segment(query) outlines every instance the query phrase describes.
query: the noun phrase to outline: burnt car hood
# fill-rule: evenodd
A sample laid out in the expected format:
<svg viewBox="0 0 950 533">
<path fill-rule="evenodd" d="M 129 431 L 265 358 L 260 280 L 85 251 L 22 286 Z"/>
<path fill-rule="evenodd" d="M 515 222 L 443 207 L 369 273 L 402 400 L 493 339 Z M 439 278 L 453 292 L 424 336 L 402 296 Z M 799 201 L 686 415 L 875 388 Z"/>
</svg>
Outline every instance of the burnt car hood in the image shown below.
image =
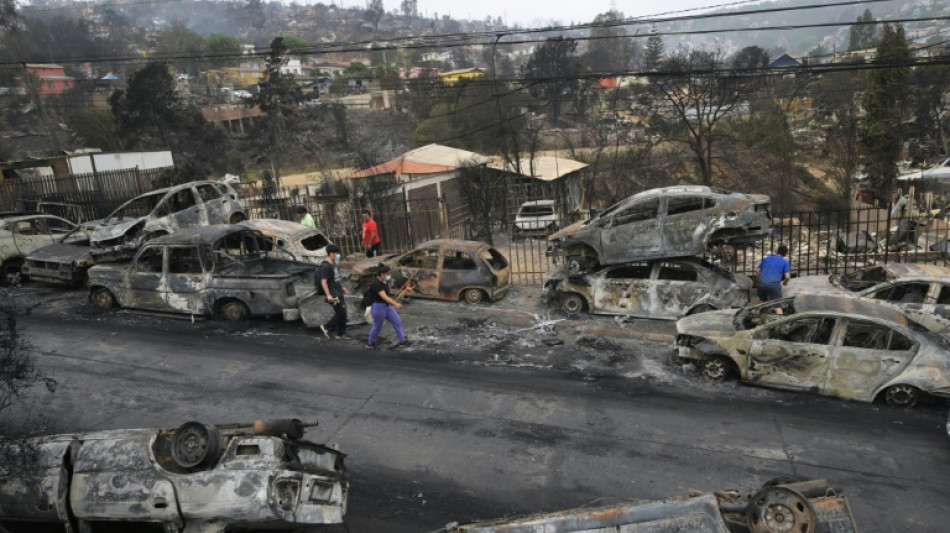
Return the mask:
<svg viewBox="0 0 950 533">
<path fill-rule="evenodd" d="M 694 314 L 682 318 L 677 321 L 676 327 L 679 334 L 683 334 L 701 336 L 709 335 L 724 336 L 729 336 L 734 335 L 737 331 L 733 320 L 737 312 L 735 309 L 725 309 Z"/>
<path fill-rule="evenodd" d="M 100 242 L 120 237 L 125 234 L 134 226 L 145 219 L 145 217 L 130 219 L 119 219 L 113 222 L 106 222 L 97 227 L 91 237 L 91 242 Z"/>
<path fill-rule="evenodd" d="M 580 230 L 586 227 L 598 219 L 591 219 L 574 223 L 552 234 L 548 238 L 548 240 L 562 240 L 575 234 Z"/>
<path fill-rule="evenodd" d="M 400 255 L 401 254 L 388 254 L 376 257 L 364 259 L 357 262 L 353 265 L 351 271 L 353 275 L 362 276 L 370 273 L 372 269 L 376 267 L 378 263 L 388 263 Z"/>
<path fill-rule="evenodd" d="M 66 264 L 74 264 L 77 266 L 90 266 L 95 263 L 89 252 L 90 248 L 88 246 L 60 243 L 55 243 L 35 250 L 26 257 L 27 260 Z"/>
</svg>

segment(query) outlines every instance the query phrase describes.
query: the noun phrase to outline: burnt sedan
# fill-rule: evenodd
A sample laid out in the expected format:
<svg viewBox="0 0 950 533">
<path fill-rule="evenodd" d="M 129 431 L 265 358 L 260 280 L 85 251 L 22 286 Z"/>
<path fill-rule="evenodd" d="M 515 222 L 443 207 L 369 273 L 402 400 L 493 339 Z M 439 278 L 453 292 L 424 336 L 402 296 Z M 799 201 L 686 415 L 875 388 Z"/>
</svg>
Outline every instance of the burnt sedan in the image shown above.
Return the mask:
<svg viewBox="0 0 950 533">
<path fill-rule="evenodd" d="M 326 247 L 331 243 L 324 233 L 317 229 L 294 222 L 275 219 L 252 219 L 242 222 L 243 226 L 259 231 L 273 243 L 273 251 L 287 253 L 293 260 L 319 264 L 323 262 L 327 256 Z"/>
<path fill-rule="evenodd" d="M 574 263 L 579 270 L 590 271 L 596 267 L 648 259 L 697 255 L 718 244 L 738 244 L 765 238 L 771 232 L 770 198 L 764 195 L 752 195 L 701 186 L 679 186 L 649 190 L 634 195 L 610 207 L 599 215 L 567 227 L 549 236 L 549 255 L 565 258 L 568 263 Z"/>
<path fill-rule="evenodd" d="M 510 266 L 507 260 L 498 250 L 483 242 L 446 239 L 425 242 L 406 254 L 392 254 L 357 262 L 352 269 L 350 280 L 356 289 L 363 289 L 368 286 L 375 274 L 379 261 L 392 267 L 393 286 L 411 288 L 407 295 L 417 297 L 456 301 L 463 299 L 468 303 L 475 304 L 488 300 L 495 301 L 504 297 L 509 289 L 510 275 Z"/>
<path fill-rule="evenodd" d="M 21 272 L 31 280 L 60 285 L 80 285 L 86 280 L 86 272 L 95 262 L 90 253 L 89 239 L 97 223 L 91 222 L 81 224 L 65 235 L 58 239 L 56 243 L 34 250 L 25 257 Z"/>
<path fill-rule="evenodd" d="M 950 346 L 943 337 L 910 320 L 899 310 L 889 305 L 846 296 L 822 295 L 800 295 L 738 311 L 716 311 L 685 317 L 677 322 L 678 355 L 682 359 L 698 361 L 707 379 L 719 381 L 734 375 L 748 383 L 777 388 L 815 392 L 824 395 L 867 402 L 882 398 L 891 406 L 912 407 L 923 393 L 950 398 Z"/>
<path fill-rule="evenodd" d="M 130 258 L 143 242 L 187 228 L 202 225 L 236 223 L 247 219 L 234 188 L 226 184 L 207 181 L 196 181 L 146 193 L 125 203 L 103 220 L 90 238 L 91 253 L 95 259 L 103 261 Z"/>
<path fill-rule="evenodd" d="M 92 303 L 105 310 L 117 306 L 185 314 L 204 315 L 217 314 L 230 321 L 242 320 L 249 316 L 272 315 L 296 316 L 298 291 L 312 291 L 315 265 L 271 257 L 267 249 L 268 243 L 260 233 L 239 225 L 214 225 L 184 230 L 175 234 L 155 239 L 144 245 L 131 262 L 99 264 L 88 270 L 88 283 Z"/>
<path fill-rule="evenodd" d="M 148 531 L 216 533 L 238 529 L 294 530 L 305 525 L 342 524 L 347 505 L 348 485 L 343 452 L 303 439 L 305 423 L 292 419 L 217 426 L 190 421 L 174 429 L 129 429 L 48 436 L 0 446 L 0 471 L 13 471 L 18 473 L 0 486 L 0 530 L 14 532 L 63 531 Z"/>
<path fill-rule="evenodd" d="M 585 311 L 594 314 L 625 315 L 648 318 L 673 319 L 695 313 L 727 308 L 742 307 L 748 303 L 752 280 L 745 276 L 729 273 L 699 258 L 680 258 L 663 260 L 636 262 L 606 267 L 589 274 L 572 275 L 566 267 L 548 274 L 541 297 L 549 303 L 559 302 L 561 309 L 569 316 L 576 316 Z"/>
</svg>

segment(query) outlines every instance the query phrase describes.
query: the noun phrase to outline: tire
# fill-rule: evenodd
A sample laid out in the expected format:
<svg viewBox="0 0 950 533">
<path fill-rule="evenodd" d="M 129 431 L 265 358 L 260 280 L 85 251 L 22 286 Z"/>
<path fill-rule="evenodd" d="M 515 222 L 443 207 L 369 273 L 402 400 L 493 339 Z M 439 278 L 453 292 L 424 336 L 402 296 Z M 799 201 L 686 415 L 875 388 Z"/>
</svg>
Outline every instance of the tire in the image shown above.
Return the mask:
<svg viewBox="0 0 950 533">
<path fill-rule="evenodd" d="M 568 317 L 575 318 L 585 311 L 587 306 L 585 300 L 580 294 L 574 293 L 568 293 L 561 297 L 561 309 Z"/>
<path fill-rule="evenodd" d="M 236 224 L 242 222 L 247 219 L 243 212 L 242 214 L 241 212 L 236 212 L 231 215 L 229 220 L 231 224 Z"/>
<path fill-rule="evenodd" d="M 474 288 L 464 289 L 463 297 L 466 302 L 470 304 L 475 305 L 482 303 L 485 299 L 485 293 L 480 289 Z"/>
<path fill-rule="evenodd" d="M 117 306 L 117 302 L 115 296 L 106 288 L 99 287 L 99 288 L 93 290 L 90 299 L 95 306 L 103 310 L 110 310 Z"/>
<path fill-rule="evenodd" d="M 178 466 L 184 469 L 190 469 L 212 465 L 220 456 L 220 433 L 216 427 L 198 422 L 186 422 L 177 429 L 171 444 L 171 450 L 172 458 Z"/>
<path fill-rule="evenodd" d="M 244 303 L 237 300 L 230 300 L 221 304 L 219 308 L 219 315 L 225 320 L 232 323 L 244 321 L 251 315 L 247 307 Z"/>
<path fill-rule="evenodd" d="M 920 391 L 915 387 L 908 385 L 895 385 L 887 388 L 884 392 L 885 401 L 890 406 L 898 408 L 909 409 L 915 406 L 919 399 L 920 395 Z"/>
<path fill-rule="evenodd" d="M 747 505 L 745 513 L 750 533 L 815 533 L 818 523 L 818 516 L 807 497 L 796 491 L 780 486 L 766 488 L 754 495 Z"/>
<path fill-rule="evenodd" d="M 729 379 L 733 374 L 732 362 L 727 357 L 720 355 L 714 355 L 703 362 L 702 367 L 703 377 L 710 381 L 718 383 Z"/>
<path fill-rule="evenodd" d="M 19 285 L 21 268 L 25 259 L 21 258 L 14 258 L 6 260 L 0 267 L 0 286 Z"/>
<path fill-rule="evenodd" d="M 708 304 L 700 304 L 690 310 L 687 314 L 690 315 L 716 310 L 716 308 Z"/>
</svg>

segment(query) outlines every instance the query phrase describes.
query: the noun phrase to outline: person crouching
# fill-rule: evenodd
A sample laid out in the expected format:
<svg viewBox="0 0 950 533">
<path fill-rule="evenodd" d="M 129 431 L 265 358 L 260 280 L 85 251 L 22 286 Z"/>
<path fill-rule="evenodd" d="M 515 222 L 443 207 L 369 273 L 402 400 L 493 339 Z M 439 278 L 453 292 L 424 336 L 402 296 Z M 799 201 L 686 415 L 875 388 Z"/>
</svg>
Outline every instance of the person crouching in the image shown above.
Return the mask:
<svg viewBox="0 0 950 533">
<path fill-rule="evenodd" d="M 372 296 L 370 311 L 373 323 L 369 335 L 367 348 L 376 350 L 376 342 L 385 322 L 388 321 L 393 327 L 397 336 L 398 342 L 395 346 L 407 345 L 408 342 L 404 333 L 400 317 L 397 310 L 402 308 L 402 304 L 394 300 L 389 293 L 389 283 L 392 279 L 391 268 L 387 265 L 380 263 L 377 267 L 377 277 L 371 284 L 368 291 Z"/>
</svg>

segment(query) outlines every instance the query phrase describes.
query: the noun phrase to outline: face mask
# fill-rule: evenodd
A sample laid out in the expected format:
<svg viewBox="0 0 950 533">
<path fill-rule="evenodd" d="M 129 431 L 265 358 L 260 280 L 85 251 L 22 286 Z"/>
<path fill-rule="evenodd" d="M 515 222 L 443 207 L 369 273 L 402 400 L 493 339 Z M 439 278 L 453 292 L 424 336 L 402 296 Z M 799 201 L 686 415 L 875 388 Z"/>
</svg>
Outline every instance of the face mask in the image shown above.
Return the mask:
<svg viewBox="0 0 950 533">
<path fill-rule="evenodd" d="M 392 276 L 390 275 L 386 275 L 385 277 L 385 281 L 388 282 L 390 282 L 392 278 Z"/>
<path fill-rule="evenodd" d="M 339 262 L 342 256 L 342 255 L 338 253 L 334 255 L 334 260 L 337 262 Z"/>
</svg>

